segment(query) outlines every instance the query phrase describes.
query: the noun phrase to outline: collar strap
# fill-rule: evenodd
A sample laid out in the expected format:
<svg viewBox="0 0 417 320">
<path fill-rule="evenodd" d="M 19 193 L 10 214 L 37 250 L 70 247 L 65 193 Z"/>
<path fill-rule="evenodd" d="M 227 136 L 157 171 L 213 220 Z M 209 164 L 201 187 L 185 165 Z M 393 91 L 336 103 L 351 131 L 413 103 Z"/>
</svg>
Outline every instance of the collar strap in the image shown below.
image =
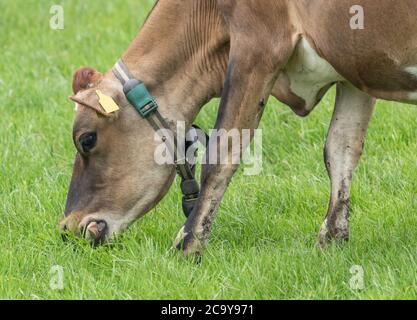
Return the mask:
<svg viewBox="0 0 417 320">
<path fill-rule="evenodd" d="M 150 94 L 145 85 L 142 81 L 136 79 L 131 73 L 123 62 L 120 59 L 113 68 L 113 73 L 119 80 L 122 84 L 124 93 L 129 102 L 134 106 L 137 111 L 143 118 L 147 118 L 150 114 L 157 110 L 158 106 L 156 101 Z"/>
<path fill-rule="evenodd" d="M 151 95 L 143 82 L 135 78 L 121 59 L 119 59 L 112 69 L 113 73 L 123 86 L 123 90 L 126 97 L 129 102 L 136 110 L 142 118 L 146 119 L 155 131 L 162 135 L 165 130 L 170 128 L 167 122 L 158 110 L 158 105 L 156 101 Z M 181 178 L 181 189 L 183 196 L 182 203 L 183 211 L 187 218 L 190 215 L 193 208 L 198 199 L 199 193 L 199 186 L 195 178 L 195 166 L 191 166 L 187 160 L 185 154 L 178 154 L 178 151 L 183 152 L 177 148 L 178 142 L 174 134 L 173 143 L 167 142 L 166 144 L 169 151 L 173 156 L 177 173 Z M 161 135 L 161 137 L 164 141 L 167 138 Z"/>
</svg>

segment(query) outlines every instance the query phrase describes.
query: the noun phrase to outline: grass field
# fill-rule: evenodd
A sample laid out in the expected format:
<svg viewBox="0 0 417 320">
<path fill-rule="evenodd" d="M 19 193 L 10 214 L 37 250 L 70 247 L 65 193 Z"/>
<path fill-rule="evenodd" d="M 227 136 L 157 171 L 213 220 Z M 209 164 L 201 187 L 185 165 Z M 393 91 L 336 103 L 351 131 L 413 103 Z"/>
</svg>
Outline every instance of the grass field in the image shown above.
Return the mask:
<svg viewBox="0 0 417 320">
<path fill-rule="evenodd" d="M 66 244 L 61 241 L 57 226 L 62 214 L 74 156 L 71 136 L 74 107 L 67 99 L 71 92 L 71 75 L 78 66 L 91 65 L 102 71 L 108 70 L 128 46 L 152 5 L 153 0 L 71 1 L 22 0 L 0 0 L 0 269 L 0 298 L 57 299 L 63 298 L 78 299 L 149 299 L 170 298 L 193 299 L 230 298 L 243 299 L 348 299 L 417 298 L 417 212 L 416 208 L 417 170 L 417 108 L 396 103 L 379 102 L 368 135 L 366 149 L 355 177 L 352 193 L 351 241 L 344 247 L 334 246 L 323 252 L 315 247 L 316 235 L 327 211 L 329 183 L 322 157 L 322 150 L 331 114 L 334 91 L 328 94 L 322 104 L 306 119 L 298 118 L 286 107 L 271 99 L 263 120 L 263 170 L 261 175 L 249 177 L 239 172 L 235 177 L 224 199 L 201 265 L 195 265 L 169 248 L 183 222 L 178 184 L 174 186 L 161 204 L 111 245 L 94 249 L 87 245 Z M 65 30 L 52 30 L 49 26 L 50 6 L 61 3 L 65 11 Z M 204 128 L 212 128 L 218 103 L 214 101 L 203 110 L 197 122 Z M 364 271 L 364 289 L 350 289 L 351 266 L 360 265 Z M 64 289 L 57 290 L 50 288 L 51 268 L 56 265 L 63 267 Z"/>
</svg>

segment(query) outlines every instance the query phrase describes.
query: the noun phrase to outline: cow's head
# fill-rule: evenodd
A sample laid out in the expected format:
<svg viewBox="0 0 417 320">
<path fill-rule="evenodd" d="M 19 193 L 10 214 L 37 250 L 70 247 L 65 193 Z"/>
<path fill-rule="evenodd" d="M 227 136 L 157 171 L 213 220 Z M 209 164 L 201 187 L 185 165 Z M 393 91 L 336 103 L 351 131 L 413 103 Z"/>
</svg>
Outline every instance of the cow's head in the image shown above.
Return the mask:
<svg viewBox="0 0 417 320">
<path fill-rule="evenodd" d="M 74 96 L 70 98 L 76 103 L 77 109 L 73 130 L 73 139 L 77 152 L 65 210 L 65 217 L 60 224 L 61 230 L 83 237 L 95 243 L 99 243 L 124 230 L 127 226 L 150 210 L 167 192 L 175 176 L 174 166 L 160 166 L 154 159 L 154 149 L 161 142 L 154 138 L 155 133 L 150 125 L 138 115 L 135 109 L 129 105 L 123 93 L 121 84 L 111 76 L 104 76 L 91 68 L 81 68 L 74 73 L 73 84 Z M 98 89 L 112 98 L 120 106 L 120 110 L 110 114 L 105 113 L 101 106 L 96 93 Z"/>
</svg>

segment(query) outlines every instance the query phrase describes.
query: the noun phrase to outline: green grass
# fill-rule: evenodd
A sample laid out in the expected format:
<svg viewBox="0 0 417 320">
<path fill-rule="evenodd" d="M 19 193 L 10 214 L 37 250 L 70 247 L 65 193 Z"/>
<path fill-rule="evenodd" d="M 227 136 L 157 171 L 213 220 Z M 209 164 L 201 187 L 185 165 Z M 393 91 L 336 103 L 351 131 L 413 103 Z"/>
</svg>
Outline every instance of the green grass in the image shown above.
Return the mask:
<svg viewBox="0 0 417 320">
<path fill-rule="evenodd" d="M 269 103 L 263 121 L 263 170 L 261 175 L 251 177 L 243 176 L 241 171 L 235 176 L 222 204 L 202 264 L 197 266 L 169 248 L 184 220 L 181 210 L 178 183 L 158 207 L 137 223 L 111 246 L 94 249 L 86 245 L 65 244 L 61 241 L 57 226 L 62 214 L 74 156 L 71 135 L 74 105 L 66 99 L 71 92 L 71 75 L 78 66 L 91 65 L 103 71 L 108 70 L 129 44 L 152 5 L 152 0 L 72 1 L 23 0 L 0 0 L 0 151 L 0 298 L 58 299 L 109 298 L 148 299 L 157 298 L 316 299 L 346 299 L 417 298 L 417 212 L 416 208 L 417 170 L 417 111 L 415 107 L 379 101 L 368 135 L 366 149 L 354 179 L 352 195 L 351 241 L 344 247 L 333 246 L 323 253 L 315 247 L 315 239 L 328 205 L 329 183 L 322 158 L 322 150 L 331 114 L 334 91 L 328 94 L 322 104 L 306 119 L 298 118 L 286 107 L 273 100 Z M 49 29 L 50 6 L 58 2 L 65 8 L 65 30 Z M 364 290 L 353 290 L 349 288 L 350 268 L 355 265 L 363 266 L 365 285 Z M 64 290 L 50 289 L 50 268 L 55 265 L 64 267 Z M 214 102 L 204 109 L 197 122 L 206 128 L 212 127 L 218 103 Z"/>
</svg>

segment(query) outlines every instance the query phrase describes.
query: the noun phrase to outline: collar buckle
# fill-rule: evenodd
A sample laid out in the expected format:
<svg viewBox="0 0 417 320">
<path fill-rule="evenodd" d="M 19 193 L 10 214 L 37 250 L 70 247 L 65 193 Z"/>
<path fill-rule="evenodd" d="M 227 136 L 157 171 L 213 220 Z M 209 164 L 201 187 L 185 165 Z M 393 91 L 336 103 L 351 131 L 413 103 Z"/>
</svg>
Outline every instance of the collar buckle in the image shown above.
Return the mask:
<svg viewBox="0 0 417 320">
<path fill-rule="evenodd" d="M 135 108 L 142 118 L 146 118 L 158 108 L 158 104 L 148 91 L 144 83 L 140 81 L 135 79 L 130 79 L 124 86 L 124 92 L 128 100 Z"/>
</svg>

